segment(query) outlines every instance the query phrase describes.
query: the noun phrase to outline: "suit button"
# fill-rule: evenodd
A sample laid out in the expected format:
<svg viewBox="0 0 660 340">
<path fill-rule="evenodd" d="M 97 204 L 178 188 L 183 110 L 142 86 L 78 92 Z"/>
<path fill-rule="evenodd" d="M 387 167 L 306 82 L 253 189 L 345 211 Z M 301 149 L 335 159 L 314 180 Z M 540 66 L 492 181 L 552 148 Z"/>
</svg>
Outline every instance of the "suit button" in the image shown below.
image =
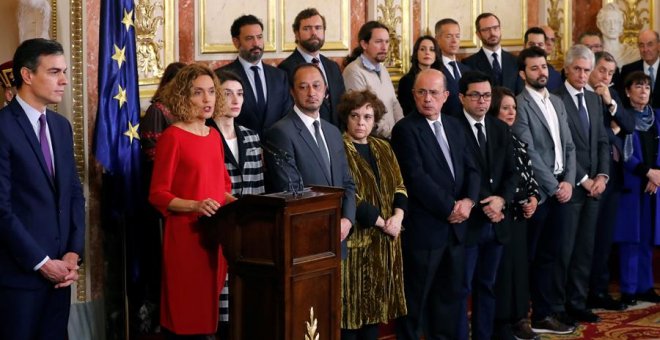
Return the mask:
<svg viewBox="0 0 660 340">
<path fill-rule="evenodd" d="M 489 181 L 492 185 L 493 182 L 493 179 L 491 178 L 490 177 Z"/>
</svg>

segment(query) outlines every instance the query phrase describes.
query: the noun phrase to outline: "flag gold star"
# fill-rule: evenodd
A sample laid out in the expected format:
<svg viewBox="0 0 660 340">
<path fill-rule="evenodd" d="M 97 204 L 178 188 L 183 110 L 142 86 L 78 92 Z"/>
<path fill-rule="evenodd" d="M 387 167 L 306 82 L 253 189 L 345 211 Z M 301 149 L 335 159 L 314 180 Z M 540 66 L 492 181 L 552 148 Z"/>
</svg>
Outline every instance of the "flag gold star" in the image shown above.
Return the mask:
<svg viewBox="0 0 660 340">
<path fill-rule="evenodd" d="M 124 47 L 120 49 L 119 48 L 115 43 L 114 47 L 114 51 L 115 51 L 111 58 L 116 61 L 117 61 L 119 69 L 121 69 L 122 63 L 126 61 L 125 54 L 125 47 Z"/>
<path fill-rule="evenodd" d="M 126 11 L 126 9 L 124 9 L 124 16 L 121 22 L 121 23 L 125 25 L 127 32 L 130 28 L 130 26 L 134 26 L 133 18 L 133 10 L 132 10 L 129 12 Z"/>
<path fill-rule="evenodd" d="M 120 109 L 127 100 L 126 94 L 126 90 L 121 87 L 121 85 L 118 85 L 118 92 L 113 98 L 119 101 L 119 107 Z"/>
<path fill-rule="evenodd" d="M 128 125 L 128 129 L 124 133 L 125 136 L 129 137 L 130 141 L 130 145 L 131 143 L 132 145 L 133 139 L 140 139 L 138 132 L 138 128 L 140 124 L 132 125 L 132 124 L 129 120 Z"/>
</svg>

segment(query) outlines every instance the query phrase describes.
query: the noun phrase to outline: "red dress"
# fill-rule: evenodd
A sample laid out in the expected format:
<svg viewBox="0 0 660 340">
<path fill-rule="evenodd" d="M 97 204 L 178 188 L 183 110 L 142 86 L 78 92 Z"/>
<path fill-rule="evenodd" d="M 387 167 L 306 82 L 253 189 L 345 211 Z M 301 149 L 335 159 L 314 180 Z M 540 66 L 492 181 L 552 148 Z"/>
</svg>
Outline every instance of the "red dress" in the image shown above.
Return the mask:
<svg viewBox="0 0 660 340">
<path fill-rule="evenodd" d="M 172 125 L 164 131 L 157 144 L 150 193 L 150 201 L 165 217 L 160 321 L 162 326 L 176 334 L 213 334 L 217 331 L 219 295 L 224 283 L 227 265 L 220 248 L 215 251 L 209 251 L 200 244 L 200 235 L 195 226 L 199 213 L 178 213 L 167 210 L 167 206 L 176 197 L 183 199 L 200 200 L 211 198 L 223 204 L 225 200 L 225 192 L 231 193 L 231 182 L 224 163 L 223 145 L 219 133 L 212 128 L 207 136 L 199 136 Z"/>
</svg>

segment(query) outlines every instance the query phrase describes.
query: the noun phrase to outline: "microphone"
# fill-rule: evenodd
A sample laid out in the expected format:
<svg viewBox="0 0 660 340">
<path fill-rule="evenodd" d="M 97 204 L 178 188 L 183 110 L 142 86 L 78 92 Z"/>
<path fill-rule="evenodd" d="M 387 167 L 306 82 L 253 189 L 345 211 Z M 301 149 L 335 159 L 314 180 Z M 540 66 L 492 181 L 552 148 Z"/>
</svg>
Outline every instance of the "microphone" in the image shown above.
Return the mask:
<svg viewBox="0 0 660 340">
<path fill-rule="evenodd" d="M 295 164 L 293 156 L 269 142 L 260 142 L 258 143 L 267 154 L 271 155 L 277 166 L 283 173 L 286 177 L 288 190 L 284 192 L 292 193 L 293 197 L 298 197 L 304 190 L 304 186 L 301 174 Z M 296 181 L 292 180 L 297 177 Z"/>
</svg>

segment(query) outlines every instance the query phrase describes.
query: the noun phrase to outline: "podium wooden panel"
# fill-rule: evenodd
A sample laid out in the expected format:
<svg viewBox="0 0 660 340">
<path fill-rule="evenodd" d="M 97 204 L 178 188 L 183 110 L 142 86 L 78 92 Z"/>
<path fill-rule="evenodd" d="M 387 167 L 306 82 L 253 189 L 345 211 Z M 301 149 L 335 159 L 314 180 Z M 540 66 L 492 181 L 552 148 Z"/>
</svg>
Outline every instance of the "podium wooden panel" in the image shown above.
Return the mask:
<svg viewBox="0 0 660 340">
<path fill-rule="evenodd" d="M 211 218 L 201 220 L 206 239 L 220 242 L 229 264 L 230 316 L 230 340 L 257 339 L 305 340 L 306 334 L 313 340 L 316 333 L 323 340 L 340 338 L 340 226 L 342 189 L 326 187 L 312 187 L 297 197 L 290 194 L 249 195 L 223 207 Z M 313 318 L 317 320 L 316 332 L 311 329 L 314 323 L 309 314 L 313 307 Z"/>
</svg>

